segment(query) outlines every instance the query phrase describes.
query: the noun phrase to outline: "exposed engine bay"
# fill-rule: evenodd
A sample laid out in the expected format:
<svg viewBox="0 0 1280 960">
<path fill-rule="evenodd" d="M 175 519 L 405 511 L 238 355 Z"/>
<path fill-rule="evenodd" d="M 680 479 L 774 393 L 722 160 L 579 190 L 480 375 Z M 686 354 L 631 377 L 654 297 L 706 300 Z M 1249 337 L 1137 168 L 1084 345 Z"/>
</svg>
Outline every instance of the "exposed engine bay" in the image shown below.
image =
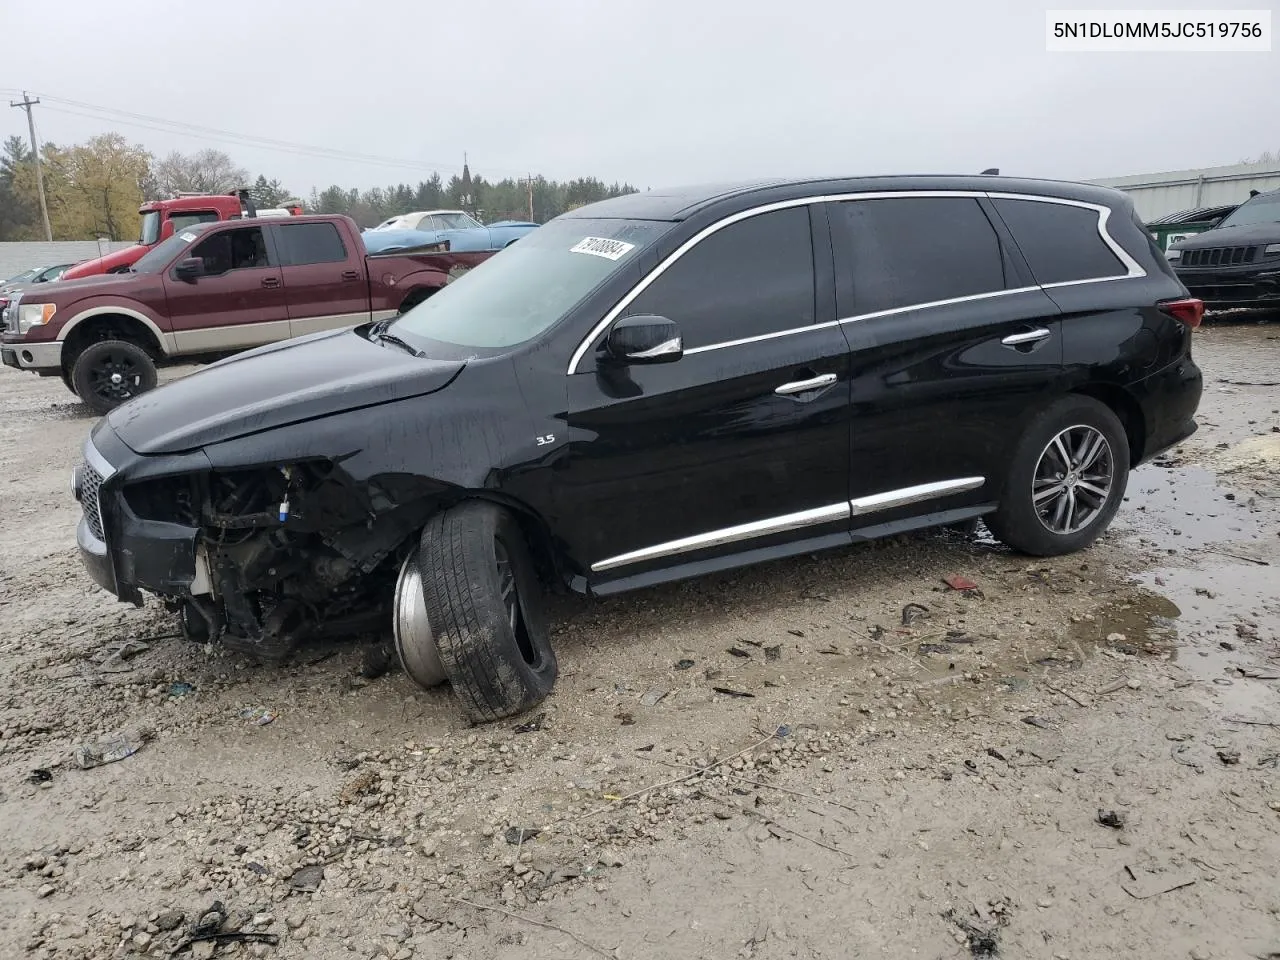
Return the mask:
<svg viewBox="0 0 1280 960">
<path fill-rule="evenodd" d="M 163 595 L 173 609 L 182 611 L 185 630 L 195 639 L 219 639 L 229 647 L 269 659 L 283 658 L 302 640 L 318 634 L 351 634 L 387 629 L 396 578 L 431 508 L 421 495 L 400 499 L 397 492 L 367 482 L 358 486 L 328 460 L 228 472 L 210 472 L 136 482 L 122 487 L 123 498 L 136 517 L 197 528 L 195 570 L 188 595 Z"/>
</svg>

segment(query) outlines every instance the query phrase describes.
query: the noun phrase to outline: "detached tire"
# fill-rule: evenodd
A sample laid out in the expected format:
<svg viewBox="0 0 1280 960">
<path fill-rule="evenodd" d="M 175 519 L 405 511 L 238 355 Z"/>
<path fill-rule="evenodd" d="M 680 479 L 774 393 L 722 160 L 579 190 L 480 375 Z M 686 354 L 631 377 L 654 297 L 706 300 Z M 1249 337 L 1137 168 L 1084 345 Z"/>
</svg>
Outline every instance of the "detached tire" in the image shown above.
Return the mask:
<svg viewBox="0 0 1280 960">
<path fill-rule="evenodd" d="M 1033 419 L 1019 440 L 1011 460 L 997 512 L 984 518 L 993 535 L 1015 550 L 1035 556 L 1053 556 L 1077 551 L 1091 545 L 1109 526 L 1124 496 L 1130 467 L 1128 438 L 1116 414 L 1103 403 L 1083 395 L 1057 399 Z"/>
<path fill-rule="evenodd" d="M 474 722 L 493 721 L 519 714 L 537 705 L 550 693 L 559 670 L 549 639 L 542 606 L 542 593 L 524 537 L 510 512 L 485 501 L 466 501 L 436 515 L 423 531 L 417 557 L 427 617 L 432 629 L 443 669 L 466 716 Z"/>
<path fill-rule="evenodd" d="M 104 340 L 89 344 L 74 360 L 70 374 L 71 385 L 74 391 L 91 410 L 100 415 L 104 415 L 129 400 L 154 388 L 157 382 L 156 367 L 147 352 L 134 343 L 120 340 Z"/>
</svg>

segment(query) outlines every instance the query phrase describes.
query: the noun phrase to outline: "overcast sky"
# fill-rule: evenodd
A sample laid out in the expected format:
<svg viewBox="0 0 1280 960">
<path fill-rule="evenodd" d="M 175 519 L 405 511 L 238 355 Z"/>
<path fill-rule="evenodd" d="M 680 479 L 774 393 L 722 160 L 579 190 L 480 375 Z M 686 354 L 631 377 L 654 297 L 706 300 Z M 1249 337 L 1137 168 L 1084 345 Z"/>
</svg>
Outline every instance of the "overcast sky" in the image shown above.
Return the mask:
<svg viewBox="0 0 1280 960">
<path fill-rule="evenodd" d="M 589 175 L 646 186 L 773 175 L 974 172 L 997 165 L 1003 173 L 1082 179 L 1231 163 L 1280 146 L 1280 54 L 1050 54 L 1045 51 L 1044 6 L 1023 2 L 928 0 L 876 3 L 805 0 L 436 0 L 226 0 L 216 4 L 150 0 L 102 3 L 87 0 L 0 0 L 0 86 L 93 105 L 93 109 L 49 101 L 36 108 L 41 139 L 66 144 L 113 128 L 157 153 L 214 146 L 301 194 L 332 183 L 365 187 L 459 172 L 465 150 L 473 171 L 492 179 L 532 172 L 555 178 Z M 410 162 L 406 167 L 323 157 L 127 124 L 96 109 L 106 108 L 242 134 Z M 0 135 L 27 134 L 22 111 L 4 109 Z M 1250 6 L 1199 0 L 1201 9 Z"/>
</svg>

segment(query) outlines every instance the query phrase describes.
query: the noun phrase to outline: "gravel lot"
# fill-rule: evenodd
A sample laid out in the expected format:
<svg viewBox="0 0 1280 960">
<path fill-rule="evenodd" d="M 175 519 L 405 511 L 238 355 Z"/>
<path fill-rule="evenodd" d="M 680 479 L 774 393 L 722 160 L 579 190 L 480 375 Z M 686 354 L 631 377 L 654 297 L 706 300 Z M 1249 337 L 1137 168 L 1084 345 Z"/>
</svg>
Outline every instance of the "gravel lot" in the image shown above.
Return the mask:
<svg viewBox="0 0 1280 960">
<path fill-rule="evenodd" d="M 398 671 L 366 680 L 355 646 L 311 646 L 281 668 L 179 640 L 164 610 L 120 605 L 92 587 L 79 568 L 67 478 L 92 419 L 61 384 L 0 368 L 0 665 L 0 957 L 167 956 L 219 901 L 208 928 L 271 938 L 194 942 L 181 956 L 555 958 L 1137 957 L 1246 958 L 1280 954 L 1280 324 L 1202 328 L 1195 351 L 1207 377 L 1199 434 L 1135 476 L 1114 529 L 1088 553 L 1035 562 L 977 538 L 931 533 L 600 601 L 556 597 L 552 609 L 562 679 L 540 714 L 500 726 L 465 728 L 447 690 L 419 691 Z M 116 732 L 148 732 L 138 753 L 94 770 L 76 767 L 75 748 Z M 943 576 L 968 575 L 978 590 L 950 591 Z M 116 652 L 127 639 L 147 645 L 130 658 Z"/>
</svg>

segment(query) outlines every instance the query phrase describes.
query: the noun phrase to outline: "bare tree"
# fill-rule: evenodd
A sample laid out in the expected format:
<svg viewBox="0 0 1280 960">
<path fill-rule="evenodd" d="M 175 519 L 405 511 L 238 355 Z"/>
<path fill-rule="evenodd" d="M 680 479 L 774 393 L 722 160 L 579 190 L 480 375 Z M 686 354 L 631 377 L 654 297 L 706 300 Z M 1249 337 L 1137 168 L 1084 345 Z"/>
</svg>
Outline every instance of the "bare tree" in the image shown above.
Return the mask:
<svg viewBox="0 0 1280 960">
<path fill-rule="evenodd" d="M 213 149 L 206 149 L 192 154 L 185 154 L 175 151 L 155 163 L 153 168 L 154 184 L 161 198 L 173 197 L 181 193 L 224 194 L 239 187 L 249 185 L 249 174 L 244 168 L 237 166 L 227 154 Z"/>
</svg>

